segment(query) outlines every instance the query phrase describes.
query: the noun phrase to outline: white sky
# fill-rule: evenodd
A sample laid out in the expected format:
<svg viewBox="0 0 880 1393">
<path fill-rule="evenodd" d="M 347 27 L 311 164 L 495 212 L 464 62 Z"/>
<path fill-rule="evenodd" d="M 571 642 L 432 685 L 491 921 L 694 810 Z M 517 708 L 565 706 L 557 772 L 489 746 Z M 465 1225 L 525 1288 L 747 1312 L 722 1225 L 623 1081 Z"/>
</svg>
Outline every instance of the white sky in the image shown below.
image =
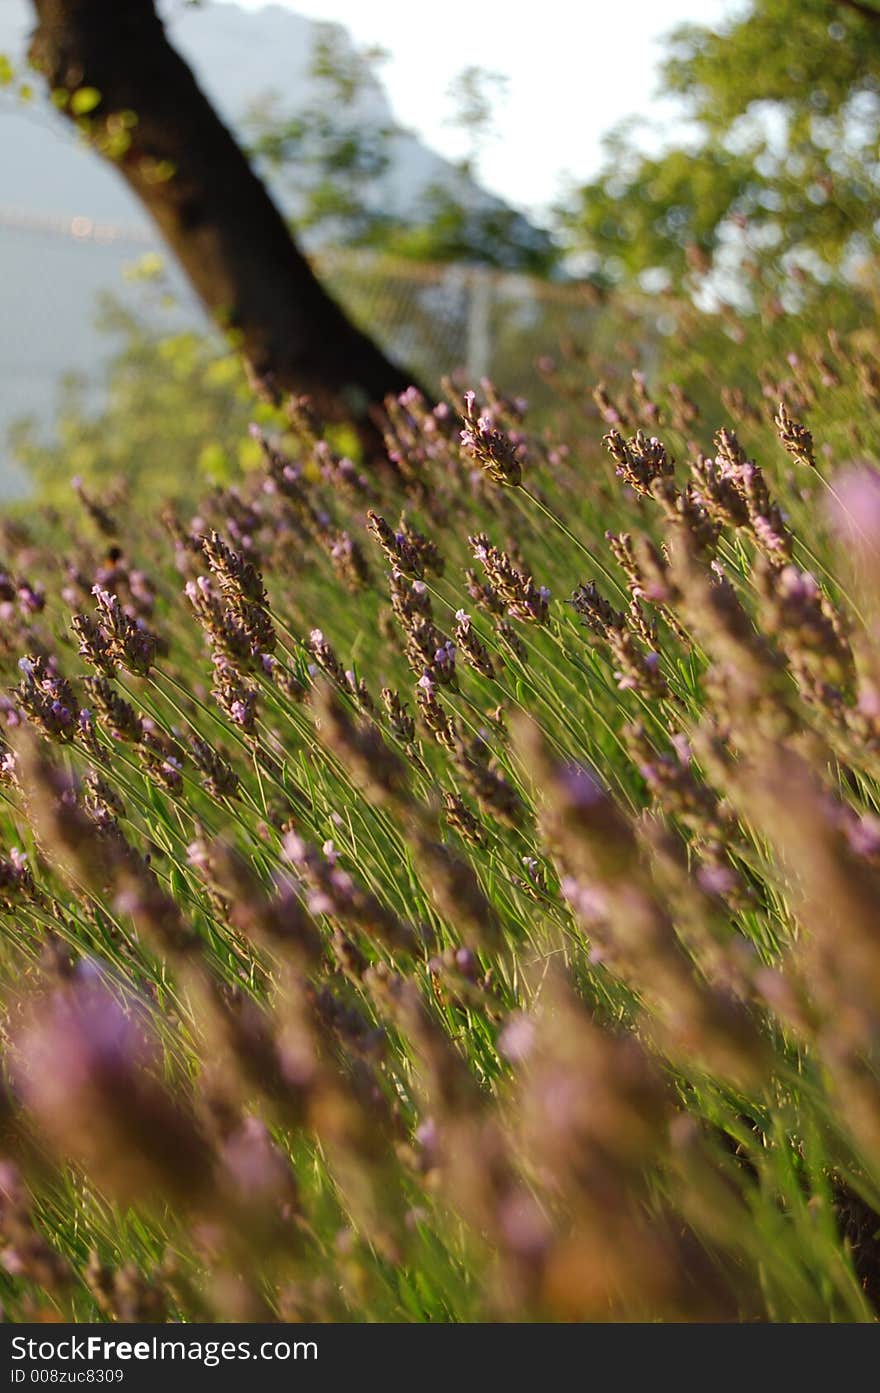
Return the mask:
<svg viewBox="0 0 880 1393">
<path fill-rule="evenodd" d="M 585 179 L 599 167 L 601 134 L 633 111 L 649 117 L 660 115 L 654 96 L 661 35 L 682 21 L 712 23 L 736 9 L 735 0 L 529 0 L 430 0 L 293 0 L 286 6 L 308 17 L 341 22 L 361 44 L 379 44 L 391 53 L 382 73 L 398 121 L 418 132 L 434 149 L 454 158 L 464 154 L 461 136 L 446 124 L 451 108 L 445 92 L 454 75 L 472 63 L 505 74 L 509 81 L 508 97 L 496 115 L 500 137 L 486 147 L 480 169 L 482 182 L 515 204 L 540 209 L 558 197 L 567 178 Z M 260 9 L 266 0 L 236 0 L 243 8 Z"/>
</svg>

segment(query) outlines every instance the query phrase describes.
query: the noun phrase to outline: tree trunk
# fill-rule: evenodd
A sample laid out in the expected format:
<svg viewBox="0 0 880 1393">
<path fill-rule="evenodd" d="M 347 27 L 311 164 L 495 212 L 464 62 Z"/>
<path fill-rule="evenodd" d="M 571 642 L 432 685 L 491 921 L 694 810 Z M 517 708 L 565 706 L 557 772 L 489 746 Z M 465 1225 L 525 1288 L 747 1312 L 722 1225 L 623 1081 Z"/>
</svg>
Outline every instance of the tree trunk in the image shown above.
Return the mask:
<svg viewBox="0 0 880 1393">
<path fill-rule="evenodd" d="M 68 101 L 63 110 L 87 129 L 92 143 L 103 153 L 134 112 L 128 147 L 111 159 L 155 223 L 213 319 L 242 351 L 259 386 L 271 395 L 306 394 L 325 419 L 354 419 L 371 454 L 381 443 L 370 418 L 387 394 L 400 392 L 413 380 L 386 358 L 369 337 L 356 328 L 316 278 L 259 178 L 195 81 L 191 71 L 169 43 L 152 0 L 33 0 L 37 21 L 30 49 L 31 62 L 44 74 L 51 92 L 95 88 L 101 100 L 86 117 L 76 115 L 77 103 Z"/>
</svg>

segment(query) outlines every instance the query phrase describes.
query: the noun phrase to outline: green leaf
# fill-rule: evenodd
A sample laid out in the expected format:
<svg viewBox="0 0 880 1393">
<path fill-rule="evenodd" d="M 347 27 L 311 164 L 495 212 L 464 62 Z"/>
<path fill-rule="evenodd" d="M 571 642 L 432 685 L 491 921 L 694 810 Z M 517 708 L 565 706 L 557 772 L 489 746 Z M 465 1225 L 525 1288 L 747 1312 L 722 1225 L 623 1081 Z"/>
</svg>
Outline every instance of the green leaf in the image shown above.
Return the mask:
<svg viewBox="0 0 880 1393">
<path fill-rule="evenodd" d="M 101 102 L 101 93 L 95 88 L 86 86 L 80 88 L 73 93 L 70 100 L 70 108 L 73 114 L 77 116 L 86 115 L 95 109 Z"/>
<path fill-rule="evenodd" d="M 177 865 L 172 865 L 170 872 L 170 880 L 172 895 L 178 903 L 186 903 L 189 897 L 189 888 L 182 872 Z"/>
</svg>

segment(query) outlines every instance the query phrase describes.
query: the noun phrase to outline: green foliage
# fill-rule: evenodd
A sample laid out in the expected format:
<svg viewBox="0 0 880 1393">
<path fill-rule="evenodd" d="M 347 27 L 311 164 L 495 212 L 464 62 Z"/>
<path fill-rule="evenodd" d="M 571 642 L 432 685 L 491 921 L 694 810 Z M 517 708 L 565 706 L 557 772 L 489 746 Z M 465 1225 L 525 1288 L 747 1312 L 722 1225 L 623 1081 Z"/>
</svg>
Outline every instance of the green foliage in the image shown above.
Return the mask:
<svg viewBox="0 0 880 1393">
<path fill-rule="evenodd" d="M 138 499 L 161 493 L 191 501 L 207 480 L 223 484 L 255 460 L 254 446 L 247 436 L 247 425 L 255 413 L 239 358 L 194 330 L 158 335 L 134 311 L 109 298 L 103 304 L 100 327 L 119 340 L 119 348 L 111 359 L 100 404 L 96 404 L 85 380 L 71 375 L 63 384 L 52 436 L 47 439 L 37 422 L 22 422 L 11 431 L 11 451 L 30 476 L 41 497 L 52 504 L 69 495 L 69 479 L 76 475 L 103 489 L 123 475 Z M 259 406 L 257 416 L 271 416 L 269 408 Z"/>
<path fill-rule="evenodd" d="M 880 19 L 833 0 L 753 0 L 717 31 L 693 24 L 674 31 L 662 73 L 661 94 L 679 99 L 689 126 L 684 138 L 661 154 L 645 154 L 631 126 L 620 130 L 608 141 L 606 165 L 597 178 L 581 189 L 562 216 L 575 245 L 593 255 L 599 273 L 612 282 L 631 282 L 651 271 L 675 286 L 693 289 L 714 269 L 714 290 L 726 298 L 746 300 L 745 280 L 758 276 L 765 285 L 791 292 L 792 276 L 806 271 L 814 283 L 851 273 L 855 264 L 875 257 L 880 203 L 877 154 L 880 126 Z"/>
<path fill-rule="evenodd" d="M 423 262 L 466 261 L 548 276 L 559 263 L 559 249 L 548 234 L 502 203 L 476 205 L 466 184 L 480 145 L 490 130 L 493 93 L 498 91 L 500 76 L 475 67 L 465 69 L 451 92 L 458 107 L 454 121 L 467 132 L 472 152 L 461 168 L 461 188 L 430 185 L 416 214 L 404 217 L 388 212 L 377 192 L 394 159 L 394 144 L 404 133 L 395 123 L 364 115 L 371 93 L 379 108 L 382 100 L 376 73 L 384 55 L 377 49 L 353 50 L 337 25 L 320 25 L 309 71 L 316 97 L 308 106 L 292 111 L 285 110 L 277 96 L 271 94 L 253 106 L 249 119 L 252 155 L 270 171 L 290 174 L 300 206 L 293 220 L 297 229 L 336 246 L 368 248 Z"/>
<path fill-rule="evenodd" d="M 282 109 L 278 96 L 271 94 L 254 104 L 250 114 L 251 153 L 272 171 L 291 169 L 302 205 L 296 216 L 297 227 L 306 232 L 318 230 L 336 245 L 369 245 L 389 221 L 370 194 L 377 180 L 387 171 L 390 161 L 389 143 L 395 130 L 389 123 L 362 120 L 356 106 L 377 87 L 376 71 L 382 57 L 380 50 L 352 50 L 337 25 L 318 25 L 309 74 L 318 96 L 310 105 L 290 113 Z"/>
<path fill-rule="evenodd" d="M 413 223 L 378 229 L 370 244 L 405 259 L 436 263 L 469 262 L 541 277 L 551 273 L 558 261 L 559 253 L 543 230 L 536 227 L 515 210 L 502 203 L 472 206 L 463 202 L 446 187 L 436 184 L 427 189 L 423 198 L 421 218 Z"/>
<path fill-rule="evenodd" d="M 93 87 L 84 86 L 79 88 L 72 93 L 70 99 L 70 108 L 75 116 L 85 116 L 97 108 L 101 101 L 101 93 Z"/>
<path fill-rule="evenodd" d="M 468 138 L 470 149 L 466 165 L 469 170 L 475 168 L 482 145 L 492 136 L 494 116 L 497 101 L 506 95 L 507 81 L 503 74 L 489 70 L 477 65 L 470 65 L 461 70 L 449 85 L 447 95 L 454 104 L 454 114 L 449 123 L 458 127 Z"/>
<path fill-rule="evenodd" d="M 30 82 L 21 73 L 8 55 L 0 52 L 0 93 L 10 96 L 23 105 L 29 105 L 34 99 L 34 90 Z"/>
</svg>

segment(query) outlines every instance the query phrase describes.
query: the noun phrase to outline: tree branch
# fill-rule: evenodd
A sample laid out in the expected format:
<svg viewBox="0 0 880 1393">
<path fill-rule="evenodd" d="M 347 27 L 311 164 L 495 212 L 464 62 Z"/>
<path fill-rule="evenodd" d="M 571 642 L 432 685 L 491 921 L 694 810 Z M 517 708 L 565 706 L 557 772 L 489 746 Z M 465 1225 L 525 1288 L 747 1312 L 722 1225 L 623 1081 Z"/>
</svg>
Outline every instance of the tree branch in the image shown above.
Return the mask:
<svg viewBox="0 0 880 1393">
<path fill-rule="evenodd" d="M 216 324 L 233 333 L 259 384 L 272 394 L 307 394 L 324 418 L 356 417 L 373 451 L 379 441 L 367 415 L 387 394 L 400 392 L 412 381 L 352 322 L 318 282 L 261 181 L 195 81 L 193 74 L 169 43 L 152 0 L 32 0 L 37 19 L 30 50 L 31 62 L 43 73 L 51 91 L 95 88 L 101 100 L 88 118 L 92 142 L 100 150 L 103 139 L 134 113 L 128 148 L 112 162 L 152 218 Z M 74 120 L 76 103 L 64 109 Z"/>
<path fill-rule="evenodd" d="M 877 10 L 863 0 L 834 0 L 837 4 L 849 9 L 867 19 L 876 23 L 880 23 L 880 10 Z"/>
</svg>

